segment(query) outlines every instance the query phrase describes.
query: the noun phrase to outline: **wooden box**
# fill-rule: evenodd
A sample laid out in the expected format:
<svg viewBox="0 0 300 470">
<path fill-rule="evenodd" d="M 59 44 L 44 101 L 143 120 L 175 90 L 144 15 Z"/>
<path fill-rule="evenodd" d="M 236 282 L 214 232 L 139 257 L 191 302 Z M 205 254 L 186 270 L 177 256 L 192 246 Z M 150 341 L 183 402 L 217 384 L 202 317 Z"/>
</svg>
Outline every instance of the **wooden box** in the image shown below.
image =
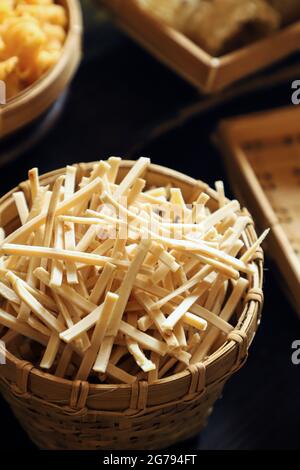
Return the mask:
<svg viewBox="0 0 300 470">
<path fill-rule="evenodd" d="M 142 45 L 161 61 L 171 68 L 181 76 L 203 92 L 208 93 L 218 92 L 233 83 L 278 61 L 299 50 L 300 42 L 300 22 L 295 23 L 264 39 L 218 58 L 211 56 L 181 33 L 161 22 L 141 8 L 135 0 L 100 0 L 112 12 L 116 21 L 128 34 Z"/>
<path fill-rule="evenodd" d="M 271 231 L 267 240 L 267 251 L 276 264 L 293 303 L 300 315 L 300 107 L 295 106 L 223 121 L 220 125 L 217 134 L 217 143 L 225 158 L 229 180 L 236 195 L 242 200 L 252 213 L 258 225 L 262 228 L 271 227 Z"/>
</svg>

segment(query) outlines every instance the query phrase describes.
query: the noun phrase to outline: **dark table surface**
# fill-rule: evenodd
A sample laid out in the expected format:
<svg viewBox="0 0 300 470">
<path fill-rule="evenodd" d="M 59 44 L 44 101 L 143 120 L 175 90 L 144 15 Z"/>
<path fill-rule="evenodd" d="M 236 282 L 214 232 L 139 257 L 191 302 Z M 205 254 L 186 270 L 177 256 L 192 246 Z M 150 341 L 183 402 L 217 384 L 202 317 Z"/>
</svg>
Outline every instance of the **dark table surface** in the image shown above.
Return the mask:
<svg viewBox="0 0 300 470">
<path fill-rule="evenodd" d="M 211 135 L 220 119 L 229 116 L 291 104 L 291 82 L 287 81 L 254 89 L 245 95 L 233 97 L 233 93 L 211 99 L 201 97 L 195 90 L 150 56 L 106 21 L 101 12 L 88 5 L 84 2 L 86 31 L 84 45 L 85 54 L 81 67 L 71 87 L 67 102 L 57 124 L 38 145 L 1 169 L 1 195 L 25 178 L 30 167 L 39 166 L 41 173 L 75 162 L 96 160 L 111 155 L 119 155 L 125 158 L 135 158 L 143 154 L 150 157 L 153 162 L 172 167 L 211 184 L 218 179 L 226 179 L 221 156 L 211 143 Z M 225 387 L 224 396 L 216 405 L 207 427 L 200 436 L 179 446 L 184 449 L 299 449 L 300 405 L 300 366 L 293 365 L 291 359 L 293 341 L 300 338 L 300 322 L 283 292 L 276 278 L 276 271 L 267 258 L 265 270 L 265 304 L 262 323 L 251 349 L 249 359 L 245 367 L 233 377 Z M 33 445 L 21 429 L 4 401 L 0 398 L 1 433 L 0 450 L 34 449 Z M 182 109 L 188 110 L 189 119 L 182 119 Z"/>
</svg>

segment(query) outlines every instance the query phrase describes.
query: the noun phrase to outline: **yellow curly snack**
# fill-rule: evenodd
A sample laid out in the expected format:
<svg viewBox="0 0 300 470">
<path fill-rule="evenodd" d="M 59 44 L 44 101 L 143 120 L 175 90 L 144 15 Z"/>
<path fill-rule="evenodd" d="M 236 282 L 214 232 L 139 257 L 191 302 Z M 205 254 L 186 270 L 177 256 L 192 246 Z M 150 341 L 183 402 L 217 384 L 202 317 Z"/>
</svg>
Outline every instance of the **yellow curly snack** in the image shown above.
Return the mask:
<svg viewBox="0 0 300 470">
<path fill-rule="evenodd" d="M 63 6 L 55 3 L 54 0 L 1 0 L 0 5 L 0 79 L 6 83 L 7 99 L 14 96 L 37 80 L 58 61 L 66 37 L 67 13 Z"/>
</svg>

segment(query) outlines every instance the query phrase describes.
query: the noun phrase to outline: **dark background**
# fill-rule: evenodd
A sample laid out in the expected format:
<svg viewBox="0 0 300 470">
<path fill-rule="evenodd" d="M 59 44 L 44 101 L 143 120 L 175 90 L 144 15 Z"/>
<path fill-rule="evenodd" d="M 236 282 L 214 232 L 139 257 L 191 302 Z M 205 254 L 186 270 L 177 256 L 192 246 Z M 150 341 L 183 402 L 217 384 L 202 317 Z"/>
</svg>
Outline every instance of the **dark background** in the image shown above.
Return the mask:
<svg viewBox="0 0 300 470">
<path fill-rule="evenodd" d="M 66 103 L 55 126 L 31 151 L 21 152 L 18 158 L 1 169 L 1 195 L 26 178 L 28 169 L 37 165 L 42 173 L 78 161 L 90 161 L 115 155 L 125 158 L 136 158 L 141 155 L 149 156 L 153 162 L 174 168 L 211 184 L 220 178 L 227 182 L 221 156 L 212 145 L 211 136 L 221 118 L 291 104 L 291 81 L 300 77 L 299 57 L 295 57 L 214 98 L 205 98 L 117 30 L 100 11 L 93 8 L 84 0 L 85 16 L 84 59 L 77 75 L 70 88 Z M 294 366 L 291 361 L 291 343 L 300 337 L 300 323 L 276 278 L 276 271 L 267 258 L 265 272 L 265 304 L 262 323 L 251 349 L 249 359 L 245 367 L 231 379 L 225 388 L 224 397 L 217 404 L 205 431 L 194 439 L 176 447 L 190 449 L 299 449 L 300 403 L 300 366 Z M 15 420 L 5 402 L 0 398 L 1 433 L 0 450 L 35 449 Z M 278 77 L 285 68 L 299 71 L 286 74 L 291 78 L 282 82 Z M 31 136 L 38 137 L 42 123 L 40 121 Z M 5 147 L 17 146 L 21 141 L 16 138 Z M 5 157 L 4 145 L 0 149 L 0 159 Z M 182 110 L 186 111 L 189 118 L 184 120 Z M 228 196 L 231 189 L 227 186 Z"/>
</svg>

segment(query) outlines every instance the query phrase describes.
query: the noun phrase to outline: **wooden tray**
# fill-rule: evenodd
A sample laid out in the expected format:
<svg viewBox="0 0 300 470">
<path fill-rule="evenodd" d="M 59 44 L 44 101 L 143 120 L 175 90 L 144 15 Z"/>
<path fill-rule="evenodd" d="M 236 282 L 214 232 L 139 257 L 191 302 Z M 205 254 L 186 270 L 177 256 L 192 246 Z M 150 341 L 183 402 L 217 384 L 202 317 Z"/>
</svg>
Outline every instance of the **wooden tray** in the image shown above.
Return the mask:
<svg viewBox="0 0 300 470">
<path fill-rule="evenodd" d="M 271 227 L 271 232 L 268 238 L 267 247 L 270 257 L 274 260 L 278 267 L 293 303 L 300 316 L 300 108 L 296 106 L 223 121 L 220 125 L 217 134 L 217 143 L 225 158 L 230 182 L 235 193 L 247 206 L 254 216 L 258 225 L 262 228 Z"/>
<path fill-rule="evenodd" d="M 274 63 L 300 49 L 300 22 L 295 23 L 265 39 L 260 40 L 251 45 L 217 58 L 211 56 L 181 33 L 159 21 L 140 7 L 135 0 L 100 0 L 113 14 L 117 23 L 132 37 L 140 43 L 156 57 L 204 93 L 211 93 L 219 91 L 240 79 L 245 77 Z"/>
</svg>

